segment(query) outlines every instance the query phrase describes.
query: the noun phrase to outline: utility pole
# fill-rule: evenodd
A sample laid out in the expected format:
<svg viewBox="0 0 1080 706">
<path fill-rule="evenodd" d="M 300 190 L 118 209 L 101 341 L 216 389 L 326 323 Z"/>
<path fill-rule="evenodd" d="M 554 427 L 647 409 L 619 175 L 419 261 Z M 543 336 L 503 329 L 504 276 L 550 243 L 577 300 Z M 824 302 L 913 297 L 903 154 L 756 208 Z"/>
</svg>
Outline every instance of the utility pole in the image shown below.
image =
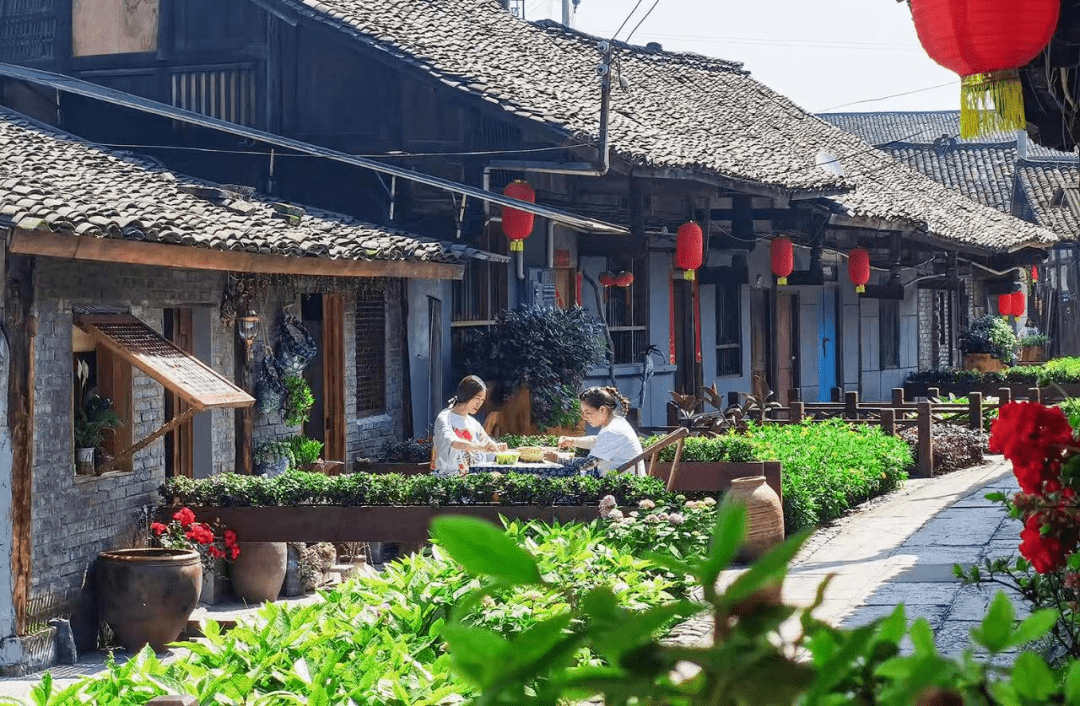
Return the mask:
<svg viewBox="0 0 1080 706">
<path fill-rule="evenodd" d="M 568 28 L 572 26 L 572 0 L 562 0 L 562 24 Z"/>
</svg>

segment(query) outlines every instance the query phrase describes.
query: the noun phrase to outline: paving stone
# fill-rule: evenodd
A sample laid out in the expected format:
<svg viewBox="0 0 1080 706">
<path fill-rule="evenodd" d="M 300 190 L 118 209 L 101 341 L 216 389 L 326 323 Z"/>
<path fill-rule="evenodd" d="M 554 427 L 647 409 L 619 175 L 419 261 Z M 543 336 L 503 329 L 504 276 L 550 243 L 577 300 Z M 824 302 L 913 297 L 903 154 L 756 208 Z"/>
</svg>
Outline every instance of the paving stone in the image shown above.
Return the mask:
<svg viewBox="0 0 1080 706">
<path fill-rule="evenodd" d="M 946 565 L 950 566 L 954 563 L 964 563 L 969 564 L 981 561 L 985 551 L 985 545 L 953 546 L 927 545 L 919 546 L 903 546 L 893 554 L 893 558 L 899 558 L 907 556 L 917 557 L 917 563 L 925 565 L 932 564 Z"/>
<path fill-rule="evenodd" d="M 855 627 L 864 625 L 878 619 L 891 615 L 897 606 L 873 605 L 858 607 L 843 618 L 842 627 Z M 919 618 L 925 618 L 930 623 L 931 627 L 936 629 L 945 619 L 948 609 L 948 605 L 905 605 L 905 615 L 909 624 Z"/>
<path fill-rule="evenodd" d="M 866 605 L 887 605 L 894 606 L 900 603 L 907 605 L 942 605 L 947 606 L 952 603 L 957 593 L 957 586 L 952 582 L 913 582 L 909 583 L 889 582 L 882 586 L 865 600 Z"/>
<path fill-rule="evenodd" d="M 956 594 L 956 598 L 947 616 L 949 620 L 964 621 L 981 621 L 985 616 L 990 603 L 999 592 L 1004 591 L 1010 596 L 1018 618 L 1026 617 L 1030 612 L 1027 606 L 1016 592 L 1008 590 L 999 585 L 991 584 L 981 584 L 979 585 L 962 585 Z"/>
</svg>

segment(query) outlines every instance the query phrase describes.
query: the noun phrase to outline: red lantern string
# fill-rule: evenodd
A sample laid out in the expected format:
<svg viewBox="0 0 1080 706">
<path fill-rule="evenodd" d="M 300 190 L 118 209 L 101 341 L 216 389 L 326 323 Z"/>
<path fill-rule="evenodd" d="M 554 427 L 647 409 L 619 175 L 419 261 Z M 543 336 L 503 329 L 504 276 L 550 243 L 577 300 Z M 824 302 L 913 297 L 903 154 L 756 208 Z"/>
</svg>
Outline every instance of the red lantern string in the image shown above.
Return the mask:
<svg viewBox="0 0 1080 706">
<path fill-rule="evenodd" d="M 1011 293 L 999 294 L 998 301 L 999 314 L 1006 318 L 1012 315 L 1012 297 Z"/>
<path fill-rule="evenodd" d="M 869 282 L 870 276 L 870 261 L 868 251 L 862 248 L 856 248 L 849 253 L 848 267 L 850 280 L 855 286 L 855 292 L 860 293 L 865 293 L 865 285 Z"/>
<path fill-rule="evenodd" d="M 793 250 L 793 245 L 791 240 L 785 236 L 774 239 L 770 245 L 770 255 L 772 272 L 777 278 L 777 284 L 783 286 L 787 284 L 787 278 L 792 272 L 794 267 Z"/>
<path fill-rule="evenodd" d="M 598 280 L 601 285 L 605 287 L 611 287 L 616 285 L 616 275 L 609 271 L 604 271 L 598 276 Z"/>
<path fill-rule="evenodd" d="M 695 277 L 695 270 L 699 268 L 703 261 L 703 233 L 700 227 L 695 222 L 691 221 L 680 226 L 677 232 L 675 262 L 676 267 L 684 271 L 684 279 L 692 281 Z"/>
<path fill-rule="evenodd" d="M 634 281 L 634 275 L 630 272 L 623 271 L 615 275 L 614 285 L 620 287 L 628 287 L 632 285 Z"/>
<path fill-rule="evenodd" d="M 1012 292 L 1011 299 L 1011 306 L 1012 314 L 1017 317 L 1023 317 L 1026 313 L 1026 301 L 1024 292 L 1020 291 Z"/>
<path fill-rule="evenodd" d="M 503 207 L 502 211 L 501 222 L 504 233 L 510 242 L 510 252 L 523 252 L 523 241 L 532 233 L 534 222 L 534 214 L 510 207 Z M 535 192 L 529 184 L 522 180 L 516 180 L 505 187 L 503 195 L 530 203 L 535 203 Z"/>
<path fill-rule="evenodd" d="M 1039 275 L 1037 266 L 1032 266 L 1031 271 L 1031 279 L 1032 283 L 1037 283 L 1039 280 Z"/>
</svg>

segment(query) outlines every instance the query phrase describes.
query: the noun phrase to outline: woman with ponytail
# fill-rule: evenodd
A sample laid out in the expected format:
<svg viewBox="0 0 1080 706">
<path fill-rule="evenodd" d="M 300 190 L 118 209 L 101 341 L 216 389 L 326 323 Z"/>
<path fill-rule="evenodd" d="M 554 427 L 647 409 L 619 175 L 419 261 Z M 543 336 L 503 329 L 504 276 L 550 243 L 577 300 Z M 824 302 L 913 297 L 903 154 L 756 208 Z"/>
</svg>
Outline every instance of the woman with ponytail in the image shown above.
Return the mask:
<svg viewBox="0 0 1080 706">
<path fill-rule="evenodd" d="M 579 395 L 584 422 L 590 426 L 600 428 L 600 432 L 595 436 L 572 437 L 559 437 L 558 444 L 560 448 L 578 447 L 591 450 L 584 463 L 585 467 L 595 466 L 600 476 L 611 471 L 642 453 L 642 448 L 637 435 L 624 416 L 630 402 L 614 387 L 591 387 Z M 644 463 L 640 461 L 629 471 L 636 475 L 645 475 Z"/>
<path fill-rule="evenodd" d="M 433 433 L 432 468 L 438 475 L 449 475 L 468 472 L 474 454 L 503 451 L 507 448 L 506 444 L 494 442 L 473 415 L 479 411 L 486 399 L 487 389 L 485 383 L 478 376 L 467 376 L 461 380 L 454 396 L 449 402 L 449 406 L 438 415 L 435 421 Z"/>
</svg>

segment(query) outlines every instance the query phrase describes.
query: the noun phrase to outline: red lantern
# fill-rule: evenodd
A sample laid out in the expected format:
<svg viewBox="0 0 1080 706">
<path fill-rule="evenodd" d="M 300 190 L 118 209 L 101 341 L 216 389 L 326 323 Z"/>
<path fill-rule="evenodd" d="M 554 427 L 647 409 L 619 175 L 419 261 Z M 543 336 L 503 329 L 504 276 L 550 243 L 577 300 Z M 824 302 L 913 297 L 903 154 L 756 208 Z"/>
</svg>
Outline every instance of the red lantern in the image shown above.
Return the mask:
<svg viewBox="0 0 1080 706">
<path fill-rule="evenodd" d="M 1007 318 L 1012 315 L 1012 311 L 1013 301 L 1011 292 L 999 295 L 998 300 L 999 314 Z"/>
<path fill-rule="evenodd" d="M 787 284 L 787 277 L 792 273 L 794 266 L 793 243 L 788 237 L 778 237 L 771 242 L 770 248 L 771 268 L 773 273 L 777 278 L 777 284 L 783 286 Z"/>
<path fill-rule="evenodd" d="M 510 252 L 517 252 L 523 251 L 523 240 L 529 237 L 533 229 L 534 219 L 534 214 L 510 207 L 503 207 L 502 212 L 502 227 L 506 236 L 510 241 Z M 522 180 L 516 180 L 505 187 L 503 195 L 530 203 L 535 203 L 535 192 L 529 184 Z"/>
<path fill-rule="evenodd" d="M 1037 283 L 1039 280 L 1038 268 L 1034 265 L 1031 269 L 1031 279 L 1032 283 Z"/>
<path fill-rule="evenodd" d="M 616 286 L 625 288 L 631 286 L 634 281 L 634 275 L 630 272 L 623 271 L 618 273 L 615 277 L 614 284 Z"/>
<path fill-rule="evenodd" d="M 851 281 L 855 286 L 855 291 L 858 293 L 865 293 L 865 285 L 869 282 L 870 276 L 870 260 L 868 251 L 862 248 L 856 248 L 850 252 L 848 263 L 849 277 Z"/>
<path fill-rule="evenodd" d="M 1050 41 L 1056 28 L 1061 0 L 911 0 L 912 15 L 920 42 L 932 60 L 962 76 L 961 136 L 967 138 L 990 132 L 1025 129 L 1022 91 L 1017 70 L 1035 58 Z"/>
<path fill-rule="evenodd" d="M 1013 316 L 1020 317 L 1024 316 L 1026 313 L 1026 302 L 1024 293 L 1021 291 L 1012 292 L 1011 299 L 1011 308 Z"/>
<path fill-rule="evenodd" d="M 598 280 L 601 285 L 605 287 L 611 287 L 616 285 L 616 275 L 609 271 L 604 271 L 598 276 Z"/>
<path fill-rule="evenodd" d="M 692 281 L 695 277 L 695 270 L 700 267 L 703 261 L 703 231 L 695 222 L 691 221 L 680 226 L 677 232 L 675 263 L 676 267 L 684 271 L 684 279 Z"/>
</svg>

